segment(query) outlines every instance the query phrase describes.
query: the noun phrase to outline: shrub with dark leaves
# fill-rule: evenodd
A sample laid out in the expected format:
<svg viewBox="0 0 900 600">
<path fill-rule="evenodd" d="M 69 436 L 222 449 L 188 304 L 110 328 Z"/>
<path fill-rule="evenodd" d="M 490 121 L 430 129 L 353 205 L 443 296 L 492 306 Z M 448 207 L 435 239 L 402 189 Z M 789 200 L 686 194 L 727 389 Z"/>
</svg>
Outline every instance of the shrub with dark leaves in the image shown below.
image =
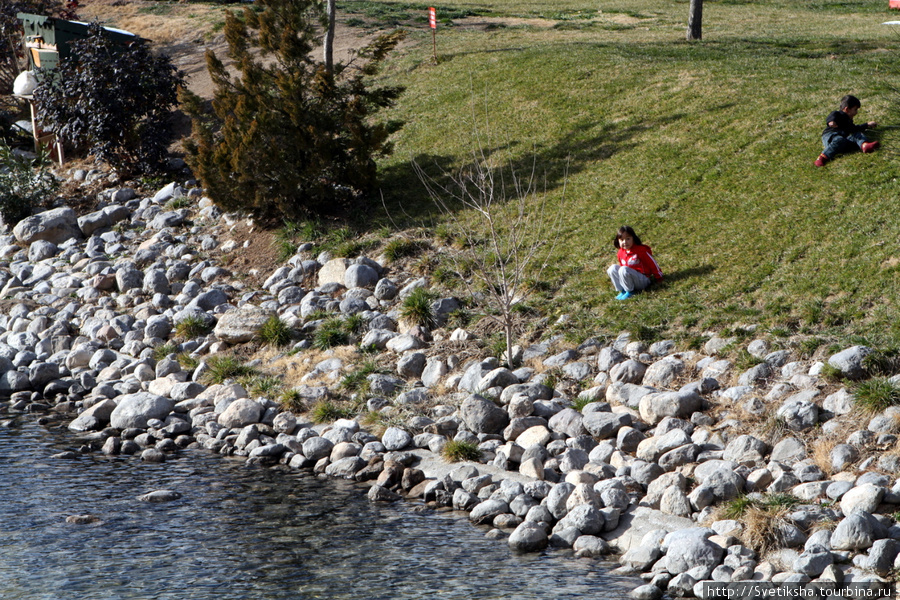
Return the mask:
<svg viewBox="0 0 900 600">
<path fill-rule="evenodd" d="M 139 38 L 127 45 L 114 42 L 97 23 L 90 24 L 88 38 L 71 43 L 72 55 L 60 61 L 56 71 L 42 73 L 34 95 L 44 125 L 59 135 L 65 143 L 107 162 L 123 175 L 152 172 L 161 166 L 171 134 L 170 112 L 177 103 L 177 90 L 184 80 L 182 74 L 175 69 L 168 57 L 154 55 L 145 40 Z"/>
</svg>

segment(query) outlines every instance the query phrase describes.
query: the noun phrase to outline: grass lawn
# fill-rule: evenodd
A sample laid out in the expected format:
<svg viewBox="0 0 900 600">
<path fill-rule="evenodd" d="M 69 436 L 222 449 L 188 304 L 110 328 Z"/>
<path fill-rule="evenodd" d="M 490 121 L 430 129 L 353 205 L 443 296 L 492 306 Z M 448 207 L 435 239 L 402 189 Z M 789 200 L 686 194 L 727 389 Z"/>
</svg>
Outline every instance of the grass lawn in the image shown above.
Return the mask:
<svg viewBox="0 0 900 600">
<path fill-rule="evenodd" d="M 532 300 L 546 315 L 571 317 L 560 329 L 574 341 L 628 330 L 646 337 L 693 340 L 710 331 L 735 330 L 752 323 L 776 337 L 806 334 L 838 342 L 863 341 L 880 347 L 899 347 L 900 231 L 897 176 L 900 129 L 883 128 L 876 132 L 884 147 L 873 155 L 844 155 L 823 168 L 814 167 L 825 117 L 848 92 L 864 103 L 857 119 L 900 128 L 898 77 L 900 27 L 881 24 L 900 15 L 887 9 L 887 0 L 705 2 L 703 42 L 684 41 L 689 3 L 610 0 L 444 2 L 437 14 L 457 16 L 438 28 L 438 64 L 432 63 L 432 37 L 422 17 L 425 6 L 368 0 L 340 5 L 348 14 L 404 23 L 413 41 L 390 59 L 384 78 L 407 89 L 388 117 L 407 122 L 395 138 L 395 154 L 382 162 L 385 199 L 395 222 L 432 225 L 440 221 L 410 165 L 413 159 L 434 175 L 464 163 L 475 148 L 486 150 L 495 164 L 517 167 L 536 161 L 550 204 L 564 212 L 562 236 L 545 279 L 553 290 Z M 604 270 L 615 260 L 611 239 L 621 224 L 630 224 L 653 250 L 667 277 L 665 284 L 628 302 L 617 302 Z"/>
</svg>

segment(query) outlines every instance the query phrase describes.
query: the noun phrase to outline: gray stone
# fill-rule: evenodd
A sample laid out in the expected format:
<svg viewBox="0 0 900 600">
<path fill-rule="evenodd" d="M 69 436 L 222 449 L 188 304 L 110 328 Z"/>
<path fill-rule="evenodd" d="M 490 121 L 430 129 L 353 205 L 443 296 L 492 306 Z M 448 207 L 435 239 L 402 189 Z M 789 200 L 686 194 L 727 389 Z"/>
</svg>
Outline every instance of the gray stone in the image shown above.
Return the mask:
<svg viewBox="0 0 900 600">
<path fill-rule="evenodd" d="M 853 446 L 848 444 L 839 444 L 834 447 L 830 453 L 830 457 L 832 472 L 837 473 L 843 471 L 857 460 L 859 456 L 857 449 Z"/>
<path fill-rule="evenodd" d="M 639 586 L 635 588 L 629 593 L 629 597 L 635 600 L 660 600 L 663 596 L 663 591 L 652 583 Z"/>
<path fill-rule="evenodd" d="M 271 317 L 272 313 L 260 308 L 247 305 L 241 308 L 229 310 L 220 316 L 214 330 L 214 334 L 221 340 L 229 344 L 245 343 L 252 340 L 257 334 L 267 320 Z"/>
<path fill-rule="evenodd" d="M 855 487 L 844 494 L 840 501 L 841 512 L 845 515 L 850 515 L 855 511 L 862 511 L 868 513 L 874 513 L 885 494 L 885 488 L 871 484 L 863 484 Z"/>
<path fill-rule="evenodd" d="M 853 409 L 853 395 L 845 388 L 841 388 L 840 390 L 826 397 L 823 402 L 822 406 L 824 410 L 838 416 L 850 413 Z"/>
<path fill-rule="evenodd" d="M 599 537 L 590 535 L 582 535 L 576 539 L 573 545 L 573 549 L 577 556 L 590 557 L 595 558 L 609 554 L 611 550 L 609 545 L 606 541 Z"/>
<path fill-rule="evenodd" d="M 154 419 L 164 419 L 174 409 L 174 403 L 171 399 L 144 392 L 140 392 L 120 397 L 116 407 L 110 414 L 110 425 L 117 429 L 140 428 L 146 428 L 149 420 Z"/>
<path fill-rule="evenodd" d="M 476 394 L 472 394 L 462 404 L 459 410 L 460 416 L 470 430 L 477 433 L 500 433 L 509 422 L 509 417 L 507 412 L 492 402 Z"/>
<path fill-rule="evenodd" d="M 594 437 L 600 439 L 615 437 L 622 427 L 630 426 L 632 423 L 631 415 L 626 413 L 591 412 L 583 416 L 582 423 L 585 429 Z"/>
<path fill-rule="evenodd" d="M 178 492 L 171 490 L 157 490 L 137 497 L 138 501 L 155 503 L 162 502 L 170 502 L 179 499 L 183 496 Z"/>
<path fill-rule="evenodd" d="M 610 380 L 613 382 L 618 382 L 636 384 L 641 383 L 648 366 L 636 360 L 631 359 L 617 364 L 610 369 Z"/>
<path fill-rule="evenodd" d="M 817 424 L 819 420 L 819 411 L 818 406 L 807 400 L 793 398 L 788 400 L 776 411 L 776 417 L 782 420 L 788 428 L 797 431 L 801 431 L 811 428 Z"/>
<path fill-rule="evenodd" d="M 763 383 L 772 375 L 772 368 L 768 363 L 764 362 L 752 367 L 743 373 L 741 375 L 738 380 L 738 385 L 745 386 L 751 386 Z"/>
<path fill-rule="evenodd" d="M 865 375 L 865 369 L 863 365 L 863 361 L 867 355 L 871 353 L 871 349 L 865 346 L 853 346 L 831 356 L 828 360 L 828 364 L 840 370 L 846 376 L 852 379 L 860 378 Z"/>
<path fill-rule="evenodd" d="M 894 568 L 894 564 L 900 550 L 900 542 L 894 539 L 882 539 L 874 542 L 869 551 L 866 567 L 882 577 L 888 577 Z"/>
<path fill-rule="evenodd" d="M 418 352 L 411 352 L 402 356 L 397 363 L 397 373 L 402 377 L 417 379 L 421 376 L 426 364 L 426 357 L 424 353 Z"/>
<path fill-rule="evenodd" d="M 805 459 L 807 455 L 805 445 L 800 439 L 791 437 L 792 438 L 786 438 L 778 442 L 774 447 L 769 458 L 773 461 L 786 463 L 789 465 Z"/>
<path fill-rule="evenodd" d="M 829 565 L 833 564 L 834 560 L 831 552 L 826 551 L 824 552 L 808 553 L 804 552 L 793 562 L 792 571 L 812 577 L 818 577 Z"/>
<path fill-rule="evenodd" d="M 754 463 L 765 459 L 769 449 L 768 445 L 764 442 L 750 435 L 740 435 L 727 444 L 723 456 L 723 460 L 730 460 L 741 464 L 748 463 Z"/>
<path fill-rule="evenodd" d="M 650 365 L 645 372 L 642 381 L 643 385 L 659 388 L 667 388 L 679 377 L 685 372 L 685 365 L 683 361 L 674 357 L 667 357 Z"/>
<path fill-rule="evenodd" d="M 483 376 L 477 385 L 477 389 L 481 390 L 485 390 L 496 387 L 506 388 L 508 386 L 519 383 L 518 380 L 512 372 L 505 368 L 501 367 L 490 371 Z"/>
<path fill-rule="evenodd" d="M 665 392 L 648 394 L 641 399 L 639 406 L 641 417 L 649 423 L 654 425 L 660 422 L 663 418 L 668 417 L 685 418 L 701 408 L 701 400 L 698 394 L 692 391 L 680 392 Z"/>
<path fill-rule="evenodd" d="M 510 510 L 509 504 L 505 501 L 497 498 L 491 498 L 480 503 L 473 508 L 468 518 L 476 524 L 483 524 L 492 522 L 495 517 L 501 514 L 508 513 Z"/>
<path fill-rule="evenodd" d="M 348 289 L 359 288 L 374 288 L 379 279 L 378 272 L 373 268 L 364 264 L 355 264 L 347 267 L 344 276 L 344 284 Z"/>
<path fill-rule="evenodd" d="M 549 419 L 548 426 L 551 431 L 564 434 L 569 437 L 573 438 L 587 433 L 583 423 L 584 417 L 580 412 L 570 408 L 566 408 L 558 412 Z"/>
<path fill-rule="evenodd" d="M 412 441 L 412 436 L 407 432 L 396 427 L 389 427 L 382 437 L 382 443 L 388 451 L 397 451 L 406 448 Z"/>
<path fill-rule="evenodd" d="M 659 510 L 664 513 L 684 517 L 689 517 L 692 513 L 690 502 L 684 492 L 676 487 L 671 487 L 666 489 L 660 501 Z"/>
<path fill-rule="evenodd" d="M 831 539 L 831 545 L 834 550 L 859 550 L 866 549 L 872 546 L 878 536 L 878 532 L 874 523 L 872 516 L 861 512 L 856 512 L 843 519 L 832 532 Z"/>
<path fill-rule="evenodd" d="M 666 551 L 666 568 L 671 575 L 678 575 L 698 566 L 713 568 L 720 564 L 725 550 L 708 539 L 712 532 L 711 530 L 702 528 L 675 531 L 666 535 L 662 546 Z"/>
<path fill-rule="evenodd" d="M 563 482 L 554 486 L 547 497 L 547 507 L 555 519 L 562 519 L 567 512 L 567 502 L 569 497 L 575 489 L 574 484 Z"/>
<path fill-rule="evenodd" d="M 547 547 L 549 540 L 546 530 L 542 524 L 529 521 L 525 521 L 518 525 L 508 539 L 508 544 L 512 550 L 523 552 L 534 552 L 539 551 Z"/>
<path fill-rule="evenodd" d="M 71 431 L 78 432 L 83 432 L 102 429 L 109 421 L 112 413 L 117 405 L 115 401 L 110 399 L 106 399 L 96 403 L 78 415 L 78 417 L 71 421 L 68 427 Z"/>
<path fill-rule="evenodd" d="M 63 207 L 42 212 L 36 215 L 21 220 L 12 230 L 18 242 L 25 244 L 30 244 L 38 240 L 44 240 L 59 245 L 72 238 L 77 239 L 81 238 L 81 233 L 74 210 L 68 207 Z"/>
<path fill-rule="evenodd" d="M 245 398 L 234 400 L 219 416 L 217 422 L 224 427 L 231 428 L 241 428 L 254 423 L 259 423 L 263 415 L 264 411 L 263 407 L 258 402 Z"/>
<path fill-rule="evenodd" d="M 303 455 L 311 461 L 317 461 L 323 458 L 329 457 L 334 447 L 334 443 L 323 437 L 318 436 L 307 439 L 303 443 Z"/>
<path fill-rule="evenodd" d="M 641 572 L 647 571 L 659 559 L 662 554 L 661 550 L 656 546 L 639 545 L 628 550 L 620 557 L 619 562 L 624 566 L 635 570 Z"/>
<path fill-rule="evenodd" d="M 572 508 L 558 523 L 555 529 L 564 529 L 572 526 L 584 535 L 595 535 L 602 532 L 605 523 L 605 519 L 598 509 L 590 504 L 582 504 Z"/>
</svg>

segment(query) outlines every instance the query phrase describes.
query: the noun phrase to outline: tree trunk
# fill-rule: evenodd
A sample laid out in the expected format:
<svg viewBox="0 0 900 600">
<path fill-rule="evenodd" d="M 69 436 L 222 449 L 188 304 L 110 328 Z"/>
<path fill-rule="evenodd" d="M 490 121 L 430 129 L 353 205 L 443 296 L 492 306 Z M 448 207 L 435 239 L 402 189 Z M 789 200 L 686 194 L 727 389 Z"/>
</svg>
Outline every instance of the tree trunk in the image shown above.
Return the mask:
<svg viewBox="0 0 900 600">
<path fill-rule="evenodd" d="M 335 28 L 336 0 L 327 0 L 327 12 L 328 24 L 324 39 L 324 61 L 326 70 L 330 75 L 333 71 L 333 51 Z"/>
<path fill-rule="evenodd" d="M 512 316 L 508 309 L 504 315 L 504 331 L 506 343 L 506 359 L 507 367 L 511 370 L 515 368 L 513 364 L 513 333 Z"/>
<path fill-rule="evenodd" d="M 702 16 L 703 0 L 690 0 L 690 10 L 687 33 L 687 40 L 700 40 L 702 37 Z"/>
</svg>

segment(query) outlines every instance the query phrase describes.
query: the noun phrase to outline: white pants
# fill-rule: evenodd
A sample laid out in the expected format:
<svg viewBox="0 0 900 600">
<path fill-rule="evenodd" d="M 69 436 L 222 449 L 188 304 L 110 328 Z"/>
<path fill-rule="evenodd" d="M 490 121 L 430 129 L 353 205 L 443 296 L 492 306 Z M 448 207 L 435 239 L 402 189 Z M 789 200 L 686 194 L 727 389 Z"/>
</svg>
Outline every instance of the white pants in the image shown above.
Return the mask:
<svg viewBox="0 0 900 600">
<path fill-rule="evenodd" d="M 609 266 L 607 273 L 610 278 L 615 289 L 619 292 L 627 291 L 629 292 L 642 290 L 646 288 L 650 285 L 651 281 L 648 277 L 638 271 L 626 266 L 614 265 Z"/>
</svg>

